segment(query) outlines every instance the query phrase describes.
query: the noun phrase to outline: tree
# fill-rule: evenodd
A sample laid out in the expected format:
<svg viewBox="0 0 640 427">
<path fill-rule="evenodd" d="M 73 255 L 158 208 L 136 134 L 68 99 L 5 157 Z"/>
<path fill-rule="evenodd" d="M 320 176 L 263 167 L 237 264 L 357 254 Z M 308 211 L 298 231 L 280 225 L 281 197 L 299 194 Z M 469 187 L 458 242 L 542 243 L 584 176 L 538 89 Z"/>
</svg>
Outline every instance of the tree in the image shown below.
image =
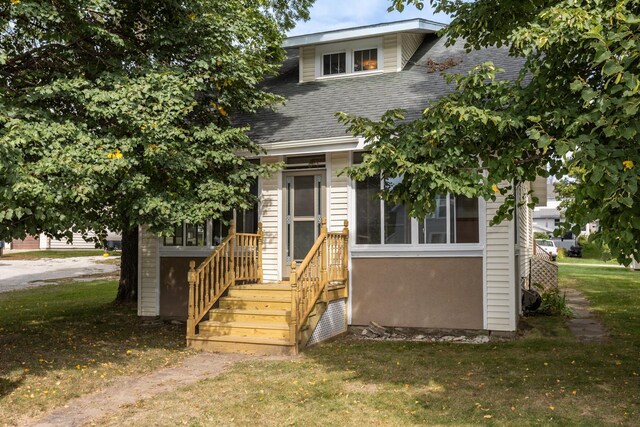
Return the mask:
<svg viewBox="0 0 640 427">
<path fill-rule="evenodd" d="M 285 32 L 299 18 L 307 19 L 310 0 L 264 0 L 248 2 L 236 0 L 165 1 L 61 0 L 13 0 L 0 3 L 0 239 L 22 238 L 41 233 L 58 238 L 94 229 L 102 239 L 107 229 L 123 232 L 122 269 L 117 301 L 134 300 L 137 286 L 137 226 L 147 224 L 152 232 L 168 235 L 181 222 L 197 223 L 231 209 L 249 207 L 254 201 L 249 193 L 250 182 L 271 170 L 247 161 L 239 152 L 257 153 L 261 149 L 247 137 L 246 130 L 232 125 L 232 116 L 273 105 L 281 99 L 260 89 L 264 77 L 274 74 L 285 56 L 281 44 Z"/>
<path fill-rule="evenodd" d="M 371 152 L 362 165 L 350 169 L 349 174 L 356 179 L 376 175 L 404 177 L 402 184 L 382 191 L 382 196 L 390 201 L 405 203 L 414 215 L 420 217 L 432 210 L 435 195 L 449 192 L 495 200 L 497 192 L 507 197 L 493 222 L 511 218 L 517 202 L 511 191 L 515 184 L 553 175 L 559 178 L 571 172 L 577 174 L 573 188 L 573 201 L 566 211 L 566 223 L 576 232 L 586 223 L 599 220 L 600 230 L 595 236 L 596 243 L 607 244 L 620 262 L 628 263 L 630 255 L 640 259 L 640 196 L 638 192 L 639 169 L 640 107 L 640 5 L 637 1 L 617 0 L 577 0 L 493 1 L 431 0 L 436 11 L 450 14 L 453 22 L 443 30 L 449 44 L 464 43 L 466 50 L 503 47 L 524 64 L 515 82 L 500 79 L 500 64 L 480 63 L 464 75 L 444 75 L 456 90 L 428 106 L 417 121 L 405 122 L 402 111 L 388 111 L 377 121 L 339 114 L 352 133 L 364 136 L 370 144 Z M 416 0 L 392 0 L 393 8 L 400 10 L 408 3 L 423 8 L 423 2 Z"/>
</svg>

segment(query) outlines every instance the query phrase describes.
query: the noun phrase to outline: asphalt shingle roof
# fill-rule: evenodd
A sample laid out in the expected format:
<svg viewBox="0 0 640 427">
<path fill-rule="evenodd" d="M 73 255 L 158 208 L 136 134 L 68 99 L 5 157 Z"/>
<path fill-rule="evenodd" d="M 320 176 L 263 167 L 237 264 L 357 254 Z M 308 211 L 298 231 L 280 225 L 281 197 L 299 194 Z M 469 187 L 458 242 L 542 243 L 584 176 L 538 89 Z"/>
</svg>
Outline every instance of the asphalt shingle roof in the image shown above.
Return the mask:
<svg viewBox="0 0 640 427">
<path fill-rule="evenodd" d="M 522 60 L 509 57 L 507 49 L 490 48 L 466 53 L 461 42 L 445 48 L 445 39 L 428 34 L 424 41 L 403 70 L 399 72 L 298 83 L 299 74 L 297 49 L 291 49 L 289 58 L 284 62 L 280 75 L 267 81 L 267 89 L 286 98 L 286 105 L 278 107 L 276 111 L 264 110 L 242 120 L 251 126 L 250 136 L 258 143 L 264 143 L 347 136 L 346 127 L 338 122 L 334 114 L 339 111 L 374 119 L 378 118 L 388 109 L 399 108 L 407 110 L 406 119 L 416 119 L 428 104 L 452 90 L 451 86 L 447 85 L 440 72 L 427 72 L 426 64 L 429 59 L 440 64 L 450 58 L 462 60 L 459 64 L 446 70 L 447 73 L 465 73 L 475 65 L 492 60 L 497 66 L 507 69 L 500 79 L 515 79 L 522 65 Z"/>
</svg>

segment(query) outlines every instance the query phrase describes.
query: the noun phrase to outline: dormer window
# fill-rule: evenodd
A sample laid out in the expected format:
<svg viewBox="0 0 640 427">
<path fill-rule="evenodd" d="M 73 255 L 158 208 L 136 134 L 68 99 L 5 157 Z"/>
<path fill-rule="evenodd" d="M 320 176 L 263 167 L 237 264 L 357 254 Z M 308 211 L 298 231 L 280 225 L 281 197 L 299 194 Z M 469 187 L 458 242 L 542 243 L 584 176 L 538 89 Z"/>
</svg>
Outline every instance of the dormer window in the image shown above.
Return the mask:
<svg viewBox="0 0 640 427">
<path fill-rule="evenodd" d="M 327 79 L 345 77 L 343 76 L 373 74 L 382 72 L 384 68 L 383 58 L 386 58 L 383 49 L 383 38 L 379 37 L 375 38 L 361 39 L 336 43 L 326 44 L 315 47 L 315 73 L 314 77 L 317 79 Z M 303 63 L 307 63 L 305 59 Z"/>
<path fill-rule="evenodd" d="M 342 74 L 346 73 L 346 55 L 345 51 L 340 53 L 332 53 L 323 55 L 323 75 L 331 75 Z"/>
<path fill-rule="evenodd" d="M 378 54 L 377 56 L 378 48 L 372 49 L 360 50 L 354 51 L 354 63 L 353 72 L 368 71 L 378 70 Z"/>
</svg>

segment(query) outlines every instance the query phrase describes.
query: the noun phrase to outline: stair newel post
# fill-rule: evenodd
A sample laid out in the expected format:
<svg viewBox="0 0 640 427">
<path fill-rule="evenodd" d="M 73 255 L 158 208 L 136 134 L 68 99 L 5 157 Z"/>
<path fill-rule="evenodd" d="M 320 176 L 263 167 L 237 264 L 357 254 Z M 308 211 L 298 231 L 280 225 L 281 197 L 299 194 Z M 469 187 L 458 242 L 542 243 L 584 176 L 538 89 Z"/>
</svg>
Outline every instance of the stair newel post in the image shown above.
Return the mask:
<svg viewBox="0 0 640 427">
<path fill-rule="evenodd" d="M 187 339 L 191 337 L 195 336 L 195 297 L 196 293 L 195 290 L 197 275 L 195 268 L 195 261 L 191 260 L 189 263 L 188 281 L 189 285 L 188 310 L 187 325 Z"/>
<path fill-rule="evenodd" d="M 294 344 L 297 352 L 298 334 L 298 291 L 297 287 L 296 266 L 296 262 L 292 261 L 290 269 L 291 300 L 291 311 L 290 318 L 291 316 L 290 329 L 290 337 L 292 344 Z"/>
<path fill-rule="evenodd" d="M 234 219 L 232 219 L 229 224 L 229 234 L 230 238 L 229 243 L 229 270 L 230 278 L 229 276 L 230 285 L 235 285 L 236 273 L 235 269 L 236 239 L 237 239 L 236 232 L 236 223 Z"/>
<path fill-rule="evenodd" d="M 348 244 L 349 236 L 349 224 L 348 220 L 344 220 L 344 227 L 342 232 L 343 236 L 343 244 L 342 257 L 343 255 L 342 264 L 342 277 L 345 285 L 349 284 L 348 283 L 348 261 L 349 259 L 348 254 L 349 242 Z"/>
<path fill-rule="evenodd" d="M 257 273 L 258 283 L 263 283 L 263 268 L 262 264 L 263 250 L 263 226 L 262 222 L 258 222 L 257 243 Z"/>
<path fill-rule="evenodd" d="M 324 302 L 328 303 L 328 282 L 329 284 L 328 276 L 329 256 L 330 250 L 328 238 L 327 223 L 327 218 L 323 216 L 321 224 L 321 237 L 324 239 L 320 250 L 320 260 L 321 264 L 320 269 L 320 283 L 321 289 L 323 293 L 323 298 Z"/>
</svg>

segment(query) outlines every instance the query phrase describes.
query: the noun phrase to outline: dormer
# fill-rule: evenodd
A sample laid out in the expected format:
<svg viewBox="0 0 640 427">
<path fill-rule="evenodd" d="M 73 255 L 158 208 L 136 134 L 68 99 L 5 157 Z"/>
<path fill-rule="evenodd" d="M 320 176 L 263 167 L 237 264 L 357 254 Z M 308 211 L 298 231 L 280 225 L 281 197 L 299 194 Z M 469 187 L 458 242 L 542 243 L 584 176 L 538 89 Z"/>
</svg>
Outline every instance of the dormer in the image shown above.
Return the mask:
<svg viewBox="0 0 640 427">
<path fill-rule="evenodd" d="M 377 74 L 401 71 L 406 65 L 423 41 L 426 34 L 432 34 L 441 29 L 444 25 L 422 19 L 408 20 L 297 36 L 287 38 L 282 45 L 286 48 L 299 48 L 299 83 L 347 77 L 363 77 Z"/>
</svg>

